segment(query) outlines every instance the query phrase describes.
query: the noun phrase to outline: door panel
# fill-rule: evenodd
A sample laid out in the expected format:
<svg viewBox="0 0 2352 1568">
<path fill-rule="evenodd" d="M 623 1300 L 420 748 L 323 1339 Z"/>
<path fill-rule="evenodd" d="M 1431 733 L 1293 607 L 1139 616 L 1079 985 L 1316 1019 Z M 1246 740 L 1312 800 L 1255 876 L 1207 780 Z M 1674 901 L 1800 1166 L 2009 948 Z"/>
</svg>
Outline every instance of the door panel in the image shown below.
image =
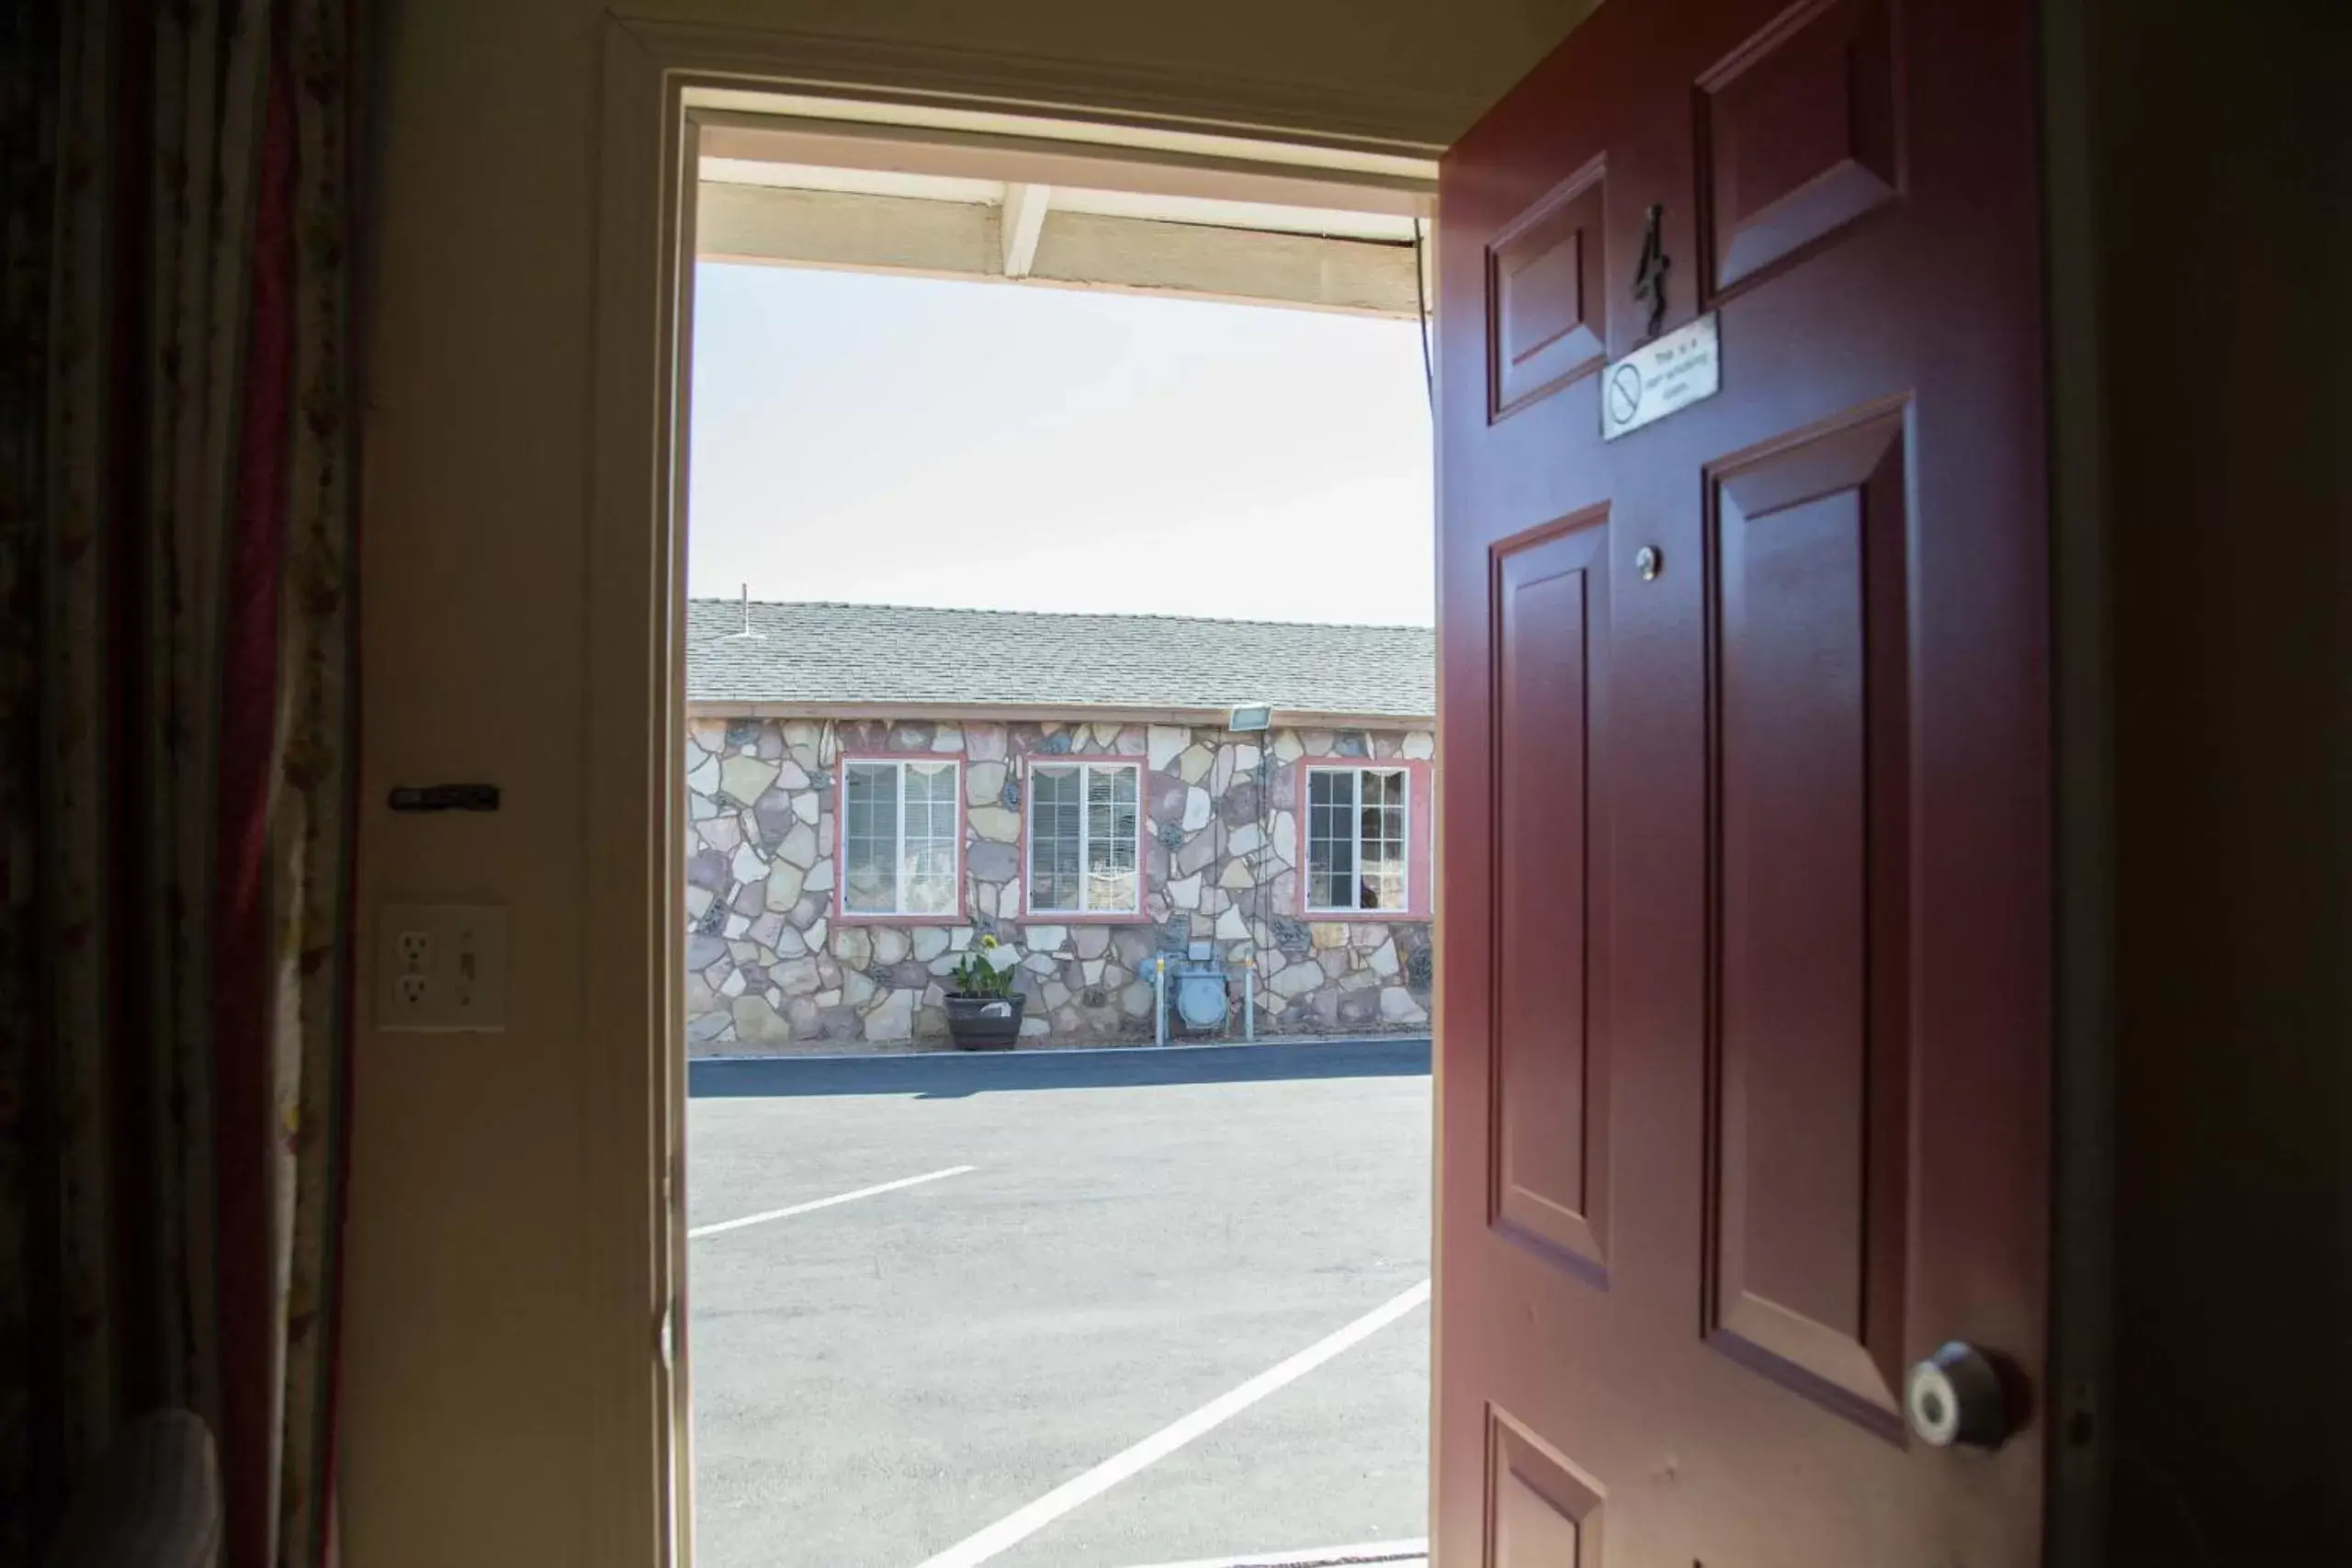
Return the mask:
<svg viewBox="0 0 2352 1568">
<path fill-rule="evenodd" d="M 1493 413 L 1498 417 L 1562 383 L 1594 371 L 1604 355 L 1607 334 L 1606 299 L 1601 288 L 1603 166 L 1598 162 L 1571 175 L 1507 229 L 1488 249 Z"/>
<path fill-rule="evenodd" d="M 1702 187 L 1710 219 L 1710 295 L 1719 294 L 1896 197 L 1899 182 L 1898 124 L 1888 10 L 1884 0 L 1823 0 L 1798 6 L 1700 79 Z"/>
<path fill-rule="evenodd" d="M 1495 1478 L 1486 1529 L 1489 1560 L 1504 1568 L 1600 1568 L 1600 1495 L 1590 1480 L 1508 1416 L 1494 1412 L 1489 1422 L 1489 1472 Z"/>
<path fill-rule="evenodd" d="M 1443 1568 L 1520 1562 L 1748 1565 L 2026 1564 L 2038 1559 L 2042 1431 L 2031 1422 L 2046 1309 L 2049 781 L 2032 29 L 2024 0 L 1612 0 L 1463 140 L 1441 175 L 1438 343 L 1444 956 L 1441 1009 L 1435 1556 Z M 1647 339 L 1651 300 L 1634 294 L 1654 209 L 1667 288 L 1661 332 L 1717 310 L 1722 392 L 1614 442 L 1600 439 L 1600 372 Z M 1911 1438 L 1899 1416 L 1905 1369 L 1953 1337 L 2001 1358 L 2030 1422 L 1996 1452 L 1935 1450 Z"/>
<path fill-rule="evenodd" d="M 1501 949 L 1495 1040 L 1495 1213 L 1502 1226 L 1558 1253 L 1560 1262 L 1596 1284 L 1605 1282 L 1609 1120 L 1606 989 L 1609 906 L 1605 871 L 1597 875 L 1590 846 L 1607 839 L 1590 784 L 1602 706 L 1593 699 L 1607 670 L 1606 515 L 1597 513 L 1497 548 L 1494 555 L 1498 695 L 1502 721 L 1495 729 L 1496 844 L 1511 846 L 1494 866 L 1499 903 L 1494 918 Z"/>
<path fill-rule="evenodd" d="M 1905 617 L 1906 534 L 1901 409 L 1720 468 L 1713 478 L 1713 997 L 1710 1047 L 1713 1173 L 1709 1325 L 1718 1347 L 1898 1439 L 1905 1214 L 1911 1184 L 1905 1133 L 1908 777 Z"/>
</svg>

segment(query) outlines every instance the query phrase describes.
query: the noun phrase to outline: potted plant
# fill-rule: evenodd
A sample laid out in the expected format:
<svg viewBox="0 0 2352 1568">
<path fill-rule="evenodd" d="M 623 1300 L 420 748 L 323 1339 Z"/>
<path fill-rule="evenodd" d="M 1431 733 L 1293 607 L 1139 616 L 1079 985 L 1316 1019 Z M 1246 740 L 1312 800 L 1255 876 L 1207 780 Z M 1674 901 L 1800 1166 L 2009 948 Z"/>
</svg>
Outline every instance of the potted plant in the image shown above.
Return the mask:
<svg viewBox="0 0 2352 1568">
<path fill-rule="evenodd" d="M 1012 989 L 1014 965 L 1007 964 L 1000 967 L 995 959 L 1001 944 L 994 935 L 983 935 L 950 974 L 951 988 L 944 1000 L 953 1045 L 961 1050 L 1010 1050 L 1019 1037 L 1026 998 Z"/>
</svg>

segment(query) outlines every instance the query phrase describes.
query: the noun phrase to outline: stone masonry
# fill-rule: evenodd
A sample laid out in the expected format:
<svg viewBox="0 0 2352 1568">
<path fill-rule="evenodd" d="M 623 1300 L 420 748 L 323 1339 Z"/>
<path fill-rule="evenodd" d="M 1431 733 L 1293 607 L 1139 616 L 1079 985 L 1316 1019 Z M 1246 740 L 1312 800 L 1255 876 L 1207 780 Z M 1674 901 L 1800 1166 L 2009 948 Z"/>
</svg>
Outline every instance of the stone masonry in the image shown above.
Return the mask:
<svg viewBox="0 0 2352 1568">
<path fill-rule="evenodd" d="M 696 717 L 684 749 L 688 780 L 686 1002 L 690 1050 L 701 1055 L 922 1049 L 944 1045 L 944 978 L 982 934 L 997 935 L 1028 999 L 1023 1035 L 1035 1045 L 1149 1042 L 1152 1032 L 1154 956 L 1206 939 L 1229 964 L 1251 958 L 1260 1034 L 1352 1033 L 1426 1029 L 1433 959 L 1426 919 L 1306 920 L 1297 916 L 1295 762 L 1304 758 L 1430 759 L 1434 746 L 1428 730 L 1290 729 L 1238 734 L 1219 728 L 1086 723 L 978 723 Z M 961 917 L 951 923 L 842 923 L 835 915 L 838 758 L 884 753 L 953 756 L 962 761 L 967 816 Z M 1144 758 L 1145 918 L 1125 923 L 1061 923 L 1023 916 L 1022 759 L 1092 755 Z"/>
</svg>

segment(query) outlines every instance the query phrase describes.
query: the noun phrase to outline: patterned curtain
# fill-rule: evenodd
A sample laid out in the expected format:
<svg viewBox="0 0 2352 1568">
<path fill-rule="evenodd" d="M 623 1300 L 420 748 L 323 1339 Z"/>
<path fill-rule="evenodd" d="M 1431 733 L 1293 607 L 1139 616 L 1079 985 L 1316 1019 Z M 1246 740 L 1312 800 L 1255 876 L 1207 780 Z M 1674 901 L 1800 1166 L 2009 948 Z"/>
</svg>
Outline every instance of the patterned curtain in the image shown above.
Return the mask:
<svg viewBox="0 0 2352 1568">
<path fill-rule="evenodd" d="M 322 1563 L 334 1557 L 334 1379 L 346 1119 L 355 647 L 351 327 L 353 17 L 343 0 L 11 0 L 0 38 L 0 1563 L 35 1562 L 67 1498 L 123 1422 L 157 1407 L 198 1412 L 220 1446 L 228 1568 Z"/>
</svg>

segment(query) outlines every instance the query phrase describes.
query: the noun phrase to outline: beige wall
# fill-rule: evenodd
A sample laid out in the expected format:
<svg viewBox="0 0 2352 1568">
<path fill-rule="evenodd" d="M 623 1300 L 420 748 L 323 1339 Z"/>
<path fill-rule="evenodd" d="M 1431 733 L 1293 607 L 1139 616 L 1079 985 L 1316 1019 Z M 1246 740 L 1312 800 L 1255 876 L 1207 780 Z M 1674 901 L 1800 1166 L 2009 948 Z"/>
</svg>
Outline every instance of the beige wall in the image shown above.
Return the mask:
<svg viewBox="0 0 2352 1568">
<path fill-rule="evenodd" d="M 501 1037 L 360 1036 L 350 1233 L 343 1525 L 351 1568 L 631 1561 L 601 1532 L 595 1497 L 613 1475 L 592 1348 L 651 1341 L 596 1292 L 593 1100 L 632 1091 L 580 1071 L 583 833 L 584 592 L 596 108 L 604 7 L 594 0 L 390 0 L 376 28 L 381 121 L 375 150 L 365 520 L 365 798 L 379 803 L 390 784 L 481 779 L 503 785 L 506 807 L 495 817 L 365 818 L 361 909 L 413 897 L 505 903 L 514 932 L 509 1030 Z M 1397 136 L 1442 143 L 1563 33 L 1583 0 L 1232 0 L 1149 7 L 1078 0 L 671 6 L 661 15 L 1036 55 L 1231 88 L 1249 104 L 1295 103 L 1295 124 L 1384 125 Z"/>
</svg>

